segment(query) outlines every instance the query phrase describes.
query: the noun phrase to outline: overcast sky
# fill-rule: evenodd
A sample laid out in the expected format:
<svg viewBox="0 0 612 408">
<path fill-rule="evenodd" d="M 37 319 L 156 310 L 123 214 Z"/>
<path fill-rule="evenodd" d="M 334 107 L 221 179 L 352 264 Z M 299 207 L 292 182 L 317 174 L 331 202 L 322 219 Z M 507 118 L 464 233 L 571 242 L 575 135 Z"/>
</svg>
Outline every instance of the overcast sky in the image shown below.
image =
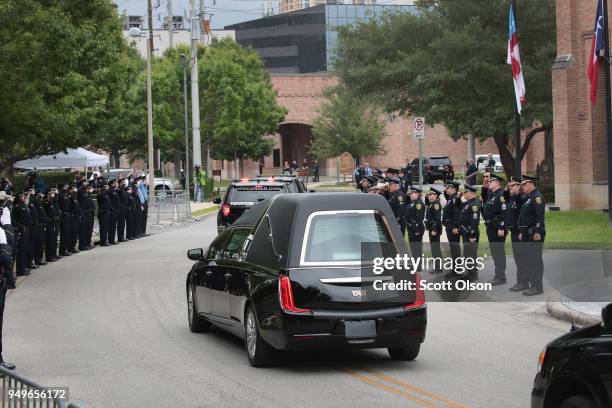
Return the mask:
<svg viewBox="0 0 612 408">
<path fill-rule="evenodd" d="M 263 0 L 215 0 L 213 5 L 213 0 L 206 0 L 205 6 L 207 14 L 212 13 L 212 29 L 221 29 L 226 25 L 232 24 L 259 18 L 262 16 L 262 7 L 265 1 Z M 147 7 L 147 0 L 113 0 L 118 6 L 120 12 L 126 11 L 129 15 L 145 15 Z M 152 0 L 154 26 L 158 27 L 167 15 L 167 0 Z M 173 11 L 174 15 L 184 15 L 189 13 L 189 0 L 172 0 Z M 278 5 L 278 1 L 270 1 L 276 11 Z M 199 0 L 195 0 L 196 8 L 199 4 Z"/>
</svg>

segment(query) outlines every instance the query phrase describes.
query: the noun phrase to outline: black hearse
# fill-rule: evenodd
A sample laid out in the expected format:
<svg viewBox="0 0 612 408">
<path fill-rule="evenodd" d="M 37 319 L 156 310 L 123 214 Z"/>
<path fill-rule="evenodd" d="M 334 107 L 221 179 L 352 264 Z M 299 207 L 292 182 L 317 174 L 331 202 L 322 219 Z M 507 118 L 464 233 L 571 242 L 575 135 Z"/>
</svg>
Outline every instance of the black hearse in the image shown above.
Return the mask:
<svg viewBox="0 0 612 408">
<path fill-rule="evenodd" d="M 362 242 L 368 242 L 375 247 L 391 247 L 396 254 L 408 253 L 398 225 L 386 200 L 380 196 L 354 193 L 322 193 L 318 194 L 282 194 L 255 206 L 220 234 L 206 251 L 195 249 L 188 251 L 188 258 L 197 261 L 187 275 L 186 284 L 189 324 L 193 332 L 208 331 L 212 324 L 244 339 L 249 363 L 255 367 L 270 363 L 276 350 L 330 349 L 339 348 L 387 348 L 392 359 L 415 360 L 425 337 L 426 325 L 426 305 L 423 291 L 417 290 L 403 290 L 380 292 L 373 289 L 372 265 L 361 261 Z M 403 280 L 416 282 L 420 277 L 401 270 Z M 395 276 L 381 276 L 386 281 L 396 281 Z"/>
<path fill-rule="evenodd" d="M 538 369 L 532 392 L 532 408 L 607 408 L 612 407 L 612 304 L 608 304 L 602 311 L 602 323 L 572 331 L 558 338 L 546 346 L 539 356 Z"/>
</svg>

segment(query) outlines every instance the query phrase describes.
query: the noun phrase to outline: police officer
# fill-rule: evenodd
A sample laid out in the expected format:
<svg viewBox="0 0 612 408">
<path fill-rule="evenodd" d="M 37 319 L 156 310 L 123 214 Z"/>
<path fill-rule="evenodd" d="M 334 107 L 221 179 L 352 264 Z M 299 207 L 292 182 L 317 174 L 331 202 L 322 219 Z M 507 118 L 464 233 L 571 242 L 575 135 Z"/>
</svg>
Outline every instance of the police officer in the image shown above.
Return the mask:
<svg viewBox="0 0 612 408">
<path fill-rule="evenodd" d="M 406 201 L 406 197 L 400 188 L 400 179 L 393 177 L 388 177 L 388 191 L 390 195 L 388 202 L 399 225 L 403 236 L 405 232 L 405 227 L 404 210 Z"/>
<path fill-rule="evenodd" d="M 126 242 L 126 221 L 128 209 L 128 199 L 125 187 L 124 179 L 119 179 L 119 186 L 117 190 L 119 202 L 118 218 L 117 225 L 117 238 L 118 242 Z"/>
<path fill-rule="evenodd" d="M 70 251 L 71 233 L 71 213 L 70 215 L 71 204 L 69 192 L 67 183 L 61 187 L 58 198 L 58 205 L 60 213 L 60 256 L 69 256 L 73 253 Z"/>
<path fill-rule="evenodd" d="M 110 208 L 109 188 L 108 184 L 104 184 L 98 192 L 97 196 L 98 210 L 99 232 L 100 242 L 100 246 L 109 246 L 108 240 L 109 234 L 110 214 L 111 206 Z"/>
<path fill-rule="evenodd" d="M 135 240 L 134 233 L 134 214 L 136 210 L 135 205 L 136 207 L 136 200 L 133 194 L 133 189 L 131 184 L 129 184 L 126 189 L 127 208 L 126 211 L 126 240 Z"/>
<path fill-rule="evenodd" d="M 29 234 L 32 222 L 29 209 L 28 208 L 28 192 L 19 194 L 18 199 L 14 204 L 12 217 L 16 230 L 17 251 L 16 258 L 16 272 L 17 276 L 28 276 L 30 271 L 28 257 L 29 259 Z"/>
<path fill-rule="evenodd" d="M 39 213 L 35 204 L 36 196 L 36 191 L 33 187 L 28 190 L 28 209 L 30 213 L 31 223 L 29 230 L 28 257 L 28 268 L 33 269 L 37 269 L 40 264 L 37 259 L 41 252 L 40 233 L 40 226 Z"/>
<path fill-rule="evenodd" d="M 57 251 L 57 242 L 59 233 L 60 219 L 61 219 L 60 212 L 57 206 L 57 201 L 56 197 L 57 189 L 49 189 L 43 202 L 43 207 L 45 211 L 47 220 L 45 240 L 45 258 L 47 262 L 54 262 L 58 260 Z"/>
<path fill-rule="evenodd" d="M 141 178 L 136 178 L 132 185 L 133 191 L 133 195 L 136 204 L 134 209 L 133 230 L 133 238 L 139 238 L 143 236 L 142 221 L 144 209 L 144 196 L 143 196 L 140 188 Z"/>
<path fill-rule="evenodd" d="M 485 221 L 487 237 L 489 242 L 491 254 L 495 265 L 495 271 L 494 278 L 489 282 L 494 286 L 507 283 L 506 272 L 506 265 L 505 242 L 507 231 L 506 227 L 507 205 L 503 187 L 502 186 L 503 178 L 495 174 L 491 174 L 488 189 L 483 201 L 483 208 L 482 212 Z"/>
<path fill-rule="evenodd" d="M 432 257 L 434 260 L 434 267 L 429 273 L 438 273 L 442 272 L 442 256 L 440 244 L 440 237 L 443 231 L 442 216 L 442 208 L 439 197 L 441 192 L 432 187 L 427 193 L 425 203 L 426 207 L 425 216 L 425 225 L 429 235 L 429 239 Z"/>
<path fill-rule="evenodd" d="M 424 224 L 425 210 L 425 206 L 421 197 L 422 189 L 416 186 L 412 186 L 410 192 L 409 201 L 406 202 L 405 207 L 405 216 L 404 216 L 406 227 L 408 234 L 409 244 L 412 257 L 416 259 L 422 256 L 422 241 L 425 229 Z M 419 264 L 418 272 L 421 270 L 420 263 Z"/>
<path fill-rule="evenodd" d="M 513 177 L 507 187 L 507 218 L 506 225 L 511 237 L 512 249 L 517 271 L 517 283 L 508 289 L 513 292 L 521 292 L 529 289 L 529 283 L 525 271 L 524 261 L 521 252 L 521 245 L 519 239 L 519 216 L 523 201 L 523 196 L 521 192 L 520 179 Z"/>
<path fill-rule="evenodd" d="M 543 293 L 543 270 L 544 268 L 542 256 L 543 246 L 546 233 L 545 224 L 545 202 L 543 196 L 536 187 L 537 178 L 528 176 L 522 176 L 521 187 L 526 197 L 519 214 L 519 239 L 522 244 L 522 250 L 528 262 L 524 262 L 525 266 L 525 271 L 531 288 L 523 292 L 524 295 L 529 296 L 539 295 Z"/>
<path fill-rule="evenodd" d="M 48 221 L 46 213 L 43 206 L 43 200 L 45 195 L 41 192 L 35 194 L 34 201 L 34 205 L 37 211 L 38 215 L 38 226 L 35 230 L 37 235 L 37 246 L 35 250 L 34 257 L 35 263 L 38 265 L 44 265 L 48 263 L 42 260 L 45 254 L 46 232 L 47 225 Z"/>
<path fill-rule="evenodd" d="M 82 219 L 79 230 L 79 250 L 89 250 L 93 248 L 92 243 L 92 237 L 95 214 L 95 205 L 91 196 L 93 192 L 93 186 L 84 181 L 79 190 L 79 202 L 82 212 Z"/>
<path fill-rule="evenodd" d="M 71 224 L 70 234 L 69 251 L 75 253 L 81 252 L 77 248 L 77 243 L 79 239 L 79 234 L 83 215 L 81 207 L 78 200 L 78 190 L 76 184 L 70 185 L 70 226 Z"/>
<path fill-rule="evenodd" d="M 454 268 L 457 260 L 461 255 L 460 241 L 461 237 L 459 229 L 459 217 L 461 210 L 461 201 L 458 195 L 459 183 L 455 181 L 448 181 L 445 185 L 445 189 L 444 193 L 446 200 L 443 212 L 443 224 L 446 229 L 446 233 L 449 244 L 451 257 L 453 261 L 453 269 L 446 274 L 445 277 L 455 277 L 456 275 Z"/>
<path fill-rule="evenodd" d="M 8 226 L 11 224 L 10 211 L 6 206 L 8 202 L 8 196 L 5 191 L 0 191 L 0 267 L 2 274 L 0 278 L 3 276 L 6 284 L 7 289 L 15 289 L 15 279 L 13 275 L 13 257 L 14 249 L 13 247 L 15 243 L 13 237 L 12 229 L 9 230 Z"/>
<path fill-rule="evenodd" d="M 113 245 L 117 244 L 116 238 L 117 232 L 117 227 L 119 207 L 119 202 L 118 185 L 117 180 L 113 180 L 109 182 L 109 188 L 108 192 L 110 204 L 110 216 L 109 220 L 108 241 L 109 244 Z"/>
<path fill-rule="evenodd" d="M 459 224 L 463 245 L 463 256 L 466 263 L 466 275 L 467 279 L 478 280 L 478 273 L 475 268 L 475 264 L 478 254 L 479 232 L 479 228 L 481 208 L 481 201 L 477 196 L 475 187 L 468 185 L 464 185 L 463 197 L 466 201 L 463 203 L 459 217 Z"/>
</svg>

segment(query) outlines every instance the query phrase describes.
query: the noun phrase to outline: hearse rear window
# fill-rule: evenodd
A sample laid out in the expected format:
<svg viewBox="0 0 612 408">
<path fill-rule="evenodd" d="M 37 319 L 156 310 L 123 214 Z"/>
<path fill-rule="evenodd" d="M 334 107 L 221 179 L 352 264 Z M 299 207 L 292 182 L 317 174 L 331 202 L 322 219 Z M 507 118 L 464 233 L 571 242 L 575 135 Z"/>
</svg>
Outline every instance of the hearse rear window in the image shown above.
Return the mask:
<svg viewBox="0 0 612 408">
<path fill-rule="evenodd" d="M 307 224 L 307 229 L 301 255 L 301 264 L 361 264 L 361 243 L 366 242 L 371 242 L 387 243 L 392 242 L 390 232 L 381 215 L 373 210 L 360 210 L 358 211 L 316 212 L 310 215 Z M 382 257 L 382 245 L 380 251 Z"/>
<path fill-rule="evenodd" d="M 230 193 L 227 201 L 231 203 L 250 203 L 251 205 L 260 201 L 268 199 L 284 191 L 284 185 L 254 185 L 252 186 L 236 186 L 230 190 Z"/>
</svg>

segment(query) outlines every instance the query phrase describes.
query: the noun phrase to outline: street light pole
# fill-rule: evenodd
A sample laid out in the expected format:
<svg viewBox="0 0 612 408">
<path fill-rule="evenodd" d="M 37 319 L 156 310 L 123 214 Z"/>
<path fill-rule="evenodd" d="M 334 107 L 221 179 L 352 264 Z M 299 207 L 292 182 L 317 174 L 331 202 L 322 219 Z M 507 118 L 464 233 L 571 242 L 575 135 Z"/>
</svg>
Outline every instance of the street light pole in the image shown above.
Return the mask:
<svg viewBox="0 0 612 408">
<path fill-rule="evenodd" d="M 152 75 L 151 62 L 153 51 L 153 30 L 152 7 L 151 0 L 148 0 L 148 34 L 149 36 L 147 44 L 147 65 L 146 69 L 147 83 L 147 123 L 148 147 L 149 189 L 151 198 L 154 194 L 154 189 L 155 185 L 154 178 L 154 157 L 153 134 L 153 123 L 152 100 Z"/>
<path fill-rule="evenodd" d="M 183 69 L 183 83 L 184 105 L 184 123 L 185 145 L 185 189 L 189 198 L 189 141 L 188 118 L 188 107 L 187 84 L 187 68 L 188 64 L 187 57 L 182 53 L 179 58 L 179 62 Z"/>
</svg>

